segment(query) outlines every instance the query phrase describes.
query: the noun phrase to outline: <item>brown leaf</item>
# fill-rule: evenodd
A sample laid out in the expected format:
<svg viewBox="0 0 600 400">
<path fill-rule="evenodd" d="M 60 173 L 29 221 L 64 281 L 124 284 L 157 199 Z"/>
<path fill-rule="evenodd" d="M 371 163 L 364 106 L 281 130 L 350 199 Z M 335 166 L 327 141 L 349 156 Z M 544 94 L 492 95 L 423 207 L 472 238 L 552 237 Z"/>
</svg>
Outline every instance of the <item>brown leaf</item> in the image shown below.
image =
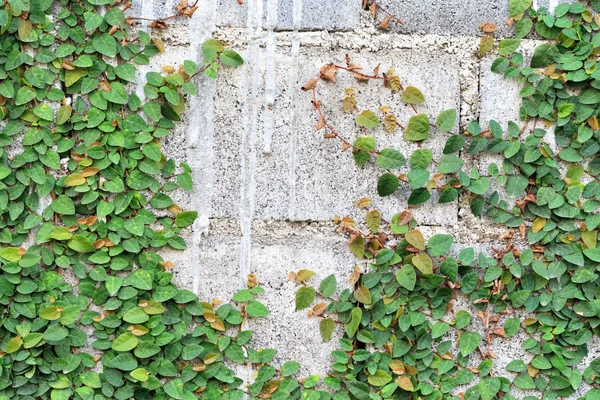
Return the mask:
<svg viewBox="0 0 600 400">
<path fill-rule="evenodd" d="M 377 5 L 374 3 L 369 6 L 370 15 L 371 14 L 374 18 L 376 14 Z"/>
<path fill-rule="evenodd" d="M 319 118 L 319 120 L 315 127 L 317 131 L 321 130 L 322 128 L 326 126 L 326 124 L 323 116 L 321 115 Z M 335 138 L 335 135 L 334 136 Z"/>
<path fill-rule="evenodd" d="M 313 315 L 318 316 L 322 315 L 325 311 L 327 307 L 328 306 L 324 303 L 322 302 L 315 305 L 312 310 L 313 314 Z"/>
<path fill-rule="evenodd" d="M 398 225 L 400 225 L 400 226 L 408 224 L 413 218 L 413 214 L 411 211 L 407 210 L 403 211 L 402 211 L 399 217 L 398 221 Z"/>
<path fill-rule="evenodd" d="M 385 30 L 389 29 L 389 25 L 393 18 L 393 16 L 392 15 L 388 15 L 377 27 L 379 29 L 385 29 Z"/>
<path fill-rule="evenodd" d="M 330 63 L 323 66 L 320 70 L 320 74 L 323 79 L 328 80 L 334 83 L 336 83 L 336 76 L 337 68 L 334 64 Z"/>
<path fill-rule="evenodd" d="M 316 87 L 318 80 L 318 78 L 312 78 L 301 88 L 303 91 L 307 91 L 312 89 Z"/>
<path fill-rule="evenodd" d="M 485 33 L 492 33 L 496 31 L 497 30 L 497 26 L 494 24 L 490 22 L 486 22 L 488 23 L 483 23 L 479 25 L 478 29 Z"/>
<path fill-rule="evenodd" d="M 600 129 L 598 121 L 596 117 L 592 116 L 588 118 L 587 122 L 590 127 L 595 130 L 599 130 Z"/>
</svg>

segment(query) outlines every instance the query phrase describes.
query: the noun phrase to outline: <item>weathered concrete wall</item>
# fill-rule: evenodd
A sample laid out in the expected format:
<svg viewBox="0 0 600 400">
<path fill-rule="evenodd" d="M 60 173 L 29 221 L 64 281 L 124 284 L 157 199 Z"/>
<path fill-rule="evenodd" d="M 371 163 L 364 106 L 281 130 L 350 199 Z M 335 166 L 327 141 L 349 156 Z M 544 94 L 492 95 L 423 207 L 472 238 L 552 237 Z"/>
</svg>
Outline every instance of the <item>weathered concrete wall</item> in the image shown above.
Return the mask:
<svg viewBox="0 0 600 400">
<path fill-rule="evenodd" d="M 368 71 L 380 62 L 382 71 L 394 66 L 403 81 L 421 88 L 428 101 L 420 110 L 433 115 L 446 108 L 458 108 L 462 127 L 475 118 L 485 125 L 492 118 L 504 124 L 518 115 L 518 84 L 488 71 L 493 55 L 480 58 L 477 54 L 479 40 L 478 23 L 493 22 L 500 26 L 498 36 L 507 36 L 508 0 L 381 0 L 384 6 L 408 24 L 385 33 L 374 28 L 383 16 L 372 17 L 360 7 L 363 0 L 244 0 L 241 6 L 237 0 L 199 0 L 200 10 L 188 24 L 177 23 L 161 34 L 169 50 L 139 73 L 199 56 L 199 43 L 214 34 L 242 53 L 247 63 L 241 68 L 221 71 L 217 83 L 202 78 L 198 83 L 199 97 L 190 100 L 183 125 L 165 145 L 167 152 L 178 160 L 188 162 L 194 170 L 195 191 L 176 199 L 184 207 L 199 210 L 200 217 L 187 236 L 189 250 L 165 254 L 176 264 L 177 282 L 204 297 L 227 300 L 244 285 L 246 274 L 254 272 L 267 290 L 263 298 L 272 315 L 265 320 L 249 322 L 258 346 L 278 348 L 278 361 L 299 360 L 304 374 L 324 374 L 330 364 L 329 352 L 336 346 L 335 340 L 324 346 L 318 334 L 318 322 L 293 309 L 295 285 L 287 281 L 288 272 L 305 268 L 316 270 L 318 279 L 335 272 L 339 282 L 346 282 L 355 262 L 331 220 L 336 215 L 358 214 L 351 203 L 362 197 L 373 197 L 375 206 L 388 216 L 406 208 L 406 192 L 382 200 L 375 194 L 376 180 L 373 167 L 356 168 L 350 153 L 340 153 L 338 142 L 325 140 L 315 130 L 310 94 L 298 90 L 327 62 L 343 63 L 346 52 Z M 455 252 L 468 245 L 489 253 L 502 229 L 472 216 L 464 200 L 444 205 L 425 205 L 414 212 L 428 235 L 448 231 L 456 236 Z M 323 106 L 335 125 L 350 138 L 358 134 L 351 119 L 339 110 L 344 87 L 357 87 L 352 78 L 339 73 L 338 85 L 324 85 L 320 93 L 327 100 Z M 405 122 L 412 112 L 386 91 L 367 86 L 361 88 L 359 101 L 372 106 L 389 104 Z M 516 356 L 529 357 L 521 351 L 521 337 L 495 341 L 496 374 L 506 374 L 503 367 Z M 169 15 L 176 0 L 139 0 L 137 7 L 148 17 Z M 379 142 L 412 151 L 399 134 L 390 136 L 383 132 L 378 133 Z M 436 154 L 440 154 L 446 135 L 436 134 L 427 144 Z M 469 164 L 485 173 L 490 160 L 469 159 Z M 538 6 L 556 6 L 557 0 L 537 0 Z M 468 308 L 468 302 L 457 298 L 456 309 Z"/>
</svg>

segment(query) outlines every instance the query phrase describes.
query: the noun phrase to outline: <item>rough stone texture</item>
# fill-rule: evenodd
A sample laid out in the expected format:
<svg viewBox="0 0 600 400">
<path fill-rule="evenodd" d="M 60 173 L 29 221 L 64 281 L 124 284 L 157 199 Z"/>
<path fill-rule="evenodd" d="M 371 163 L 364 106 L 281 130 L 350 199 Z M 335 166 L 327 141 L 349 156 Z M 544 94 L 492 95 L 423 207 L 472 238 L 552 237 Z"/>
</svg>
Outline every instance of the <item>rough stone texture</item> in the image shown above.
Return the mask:
<svg viewBox="0 0 600 400">
<path fill-rule="evenodd" d="M 477 36 L 479 32 L 478 25 L 483 22 L 492 22 L 500 28 L 498 32 L 499 35 L 508 35 L 511 31 L 506 26 L 505 22 L 509 14 L 509 1 L 454 0 L 431 0 L 427 1 L 417 0 L 390 0 L 379 2 L 386 10 L 406 23 L 398 28 L 400 32 L 412 34 L 428 34 Z M 376 14 L 377 23 L 381 22 L 387 15 L 379 9 Z"/>
<path fill-rule="evenodd" d="M 244 56 L 247 64 L 234 70 L 223 68 L 216 83 L 206 79 L 197 81 L 198 97 L 188 99 L 184 122 L 163 145 L 168 156 L 189 163 L 194 173 L 194 193 L 173 194 L 176 202 L 186 208 L 198 209 L 200 217 L 186 232 L 187 251 L 164 251 L 162 256 L 174 262 L 175 282 L 198 293 L 203 299 L 228 301 L 244 284 L 247 274 L 254 273 L 267 291 L 261 298 L 272 314 L 264 320 L 250 320 L 246 328 L 255 330 L 254 345 L 278 349 L 277 364 L 293 359 L 301 362 L 301 375 L 326 373 L 331 362 L 329 355 L 342 331 L 328 344 L 323 344 L 318 333 L 318 319 L 294 310 L 295 283 L 288 281 L 288 272 L 306 268 L 317 272 L 310 282 L 317 285 L 324 276 L 334 273 L 343 288 L 356 262 L 331 221 L 335 215 L 363 215 L 352 203 L 362 197 L 371 197 L 387 219 L 406 208 L 407 190 L 383 199 L 376 194 L 377 169 L 370 165 L 357 169 L 350 151 L 342 152 L 338 140 L 325 140 L 314 128 L 317 118 L 313 111 L 311 93 L 298 90 L 328 62 L 344 64 L 346 52 L 369 73 L 379 62 L 381 73 L 393 66 L 404 84 L 419 87 L 428 101 L 417 109 L 433 118 L 444 109 L 457 108 L 461 130 L 476 118 L 485 128 L 492 118 L 505 126 L 509 120 L 518 120 L 519 84 L 488 70 L 495 55 L 478 58 L 479 22 L 494 22 L 501 28 L 497 36 L 511 36 L 504 22 L 508 16 L 508 0 L 425 0 L 389 0 L 379 2 L 408 24 L 385 33 L 374 27 L 382 18 L 381 12 L 374 18 L 361 9 L 362 0 L 244 0 L 241 6 L 237 0 L 199 0 L 199 10 L 192 20 L 171 23 L 169 30 L 157 33 L 167 45 L 167 52 L 155 58 L 149 66 L 140 68 L 137 93 L 146 71 L 158 70 L 163 65 L 177 65 L 187 58 L 201 60 L 200 43 L 211 34 L 227 42 Z M 505 244 L 497 239 L 506 229 L 471 215 L 466 197 L 448 205 L 437 205 L 435 197 L 429 203 L 413 210 L 426 238 L 437 233 L 452 233 L 456 238 L 452 253 L 469 246 L 488 255 Z M 403 124 L 414 112 L 377 83 L 358 83 L 348 74 L 340 70 L 337 85 L 325 82 L 319 85 L 319 96 L 330 123 L 345 137 L 353 141 L 361 132 L 354 123 L 354 116 L 340 111 L 345 87 L 358 89 L 358 107 L 389 105 Z M 520 347 L 526 335 L 518 334 L 509 340 L 495 340 L 492 350 L 497 356 L 493 374 L 509 376 L 503 366 L 516 357 L 529 357 Z M 134 1 L 145 18 L 170 16 L 178 0 Z M 417 147 L 404 141 L 400 130 L 390 136 L 380 128 L 370 131 L 380 145 L 397 148 L 407 156 Z M 439 156 L 448 135 L 433 131 L 425 146 Z M 454 299 L 454 311 L 465 309 L 473 313 L 473 329 L 484 329 L 467 298 Z M 463 156 L 469 165 L 486 174 L 488 163 L 499 160 Z M 537 7 L 555 7 L 557 0 L 537 0 Z M 537 42 L 527 40 L 522 47 L 529 55 Z M 592 345 L 588 362 L 599 352 Z M 251 380 L 252 371 L 241 372 Z"/>
</svg>

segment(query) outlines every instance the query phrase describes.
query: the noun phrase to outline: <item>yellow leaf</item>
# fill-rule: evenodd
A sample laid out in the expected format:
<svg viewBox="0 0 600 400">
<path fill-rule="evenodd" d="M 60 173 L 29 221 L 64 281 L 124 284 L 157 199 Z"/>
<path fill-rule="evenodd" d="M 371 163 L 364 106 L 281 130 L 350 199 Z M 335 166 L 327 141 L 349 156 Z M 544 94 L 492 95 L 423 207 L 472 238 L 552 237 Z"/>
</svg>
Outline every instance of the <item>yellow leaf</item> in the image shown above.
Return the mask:
<svg viewBox="0 0 600 400">
<path fill-rule="evenodd" d="M 299 271 L 298 272 L 296 276 L 296 281 L 300 283 L 305 281 L 307 280 L 315 274 L 313 271 L 307 269 L 303 269 Z"/>
<path fill-rule="evenodd" d="M 412 258 L 412 261 L 413 265 L 419 269 L 423 274 L 432 274 L 433 272 L 433 267 L 431 258 L 426 254 L 422 253 Z"/>
<path fill-rule="evenodd" d="M 412 382 L 408 376 L 401 376 L 397 378 L 396 378 L 395 382 L 397 383 L 400 388 L 406 391 L 412 392 L 414 389 Z"/>
<path fill-rule="evenodd" d="M 64 183 L 68 186 L 77 186 L 85 184 L 86 181 L 82 174 L 76 173 L 70 175 L 66 177 Z"/>
<path fill-rule="evenodd" d="M 425 241 L 423 236 L 421 232 L 417 230 L 413 230 L 406 233 L 405 238 L 412 246 L 420 250 L 424 250 L 425 248 Z"/>
<path fill-rule="evenodd" d="M 537 217 L 533 222 L 532 227 L 532 232 L 535 233 L 536 233 L 542 230 L 545 225 L 547 220 L 546 219 L 541 217 Z"/>
<path fill-rule="evenodd" d="M 361 286 L 355 290 L 354 295 L 355 299 L 360 302 L 364 304 L 370 304 L 371 302 L 371 296 L 368 288 L 364 286 Z"/>
</svg>

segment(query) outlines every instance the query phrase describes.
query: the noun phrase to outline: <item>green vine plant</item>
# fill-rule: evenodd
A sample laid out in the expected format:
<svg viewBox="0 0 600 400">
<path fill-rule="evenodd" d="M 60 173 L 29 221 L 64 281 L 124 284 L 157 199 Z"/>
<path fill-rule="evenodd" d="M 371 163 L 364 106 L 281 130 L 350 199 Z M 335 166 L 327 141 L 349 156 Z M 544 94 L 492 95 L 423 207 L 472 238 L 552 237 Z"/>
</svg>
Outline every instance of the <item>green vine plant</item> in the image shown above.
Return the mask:
<svg viewBox="0 0 600 400">
<path fill-rule="evenodd" d="M 423 145 L 433 133 L 455 131 L 456 110 L 446 110 L 434 118 L 417 110 L 426 98 L 418 88 L 403 85 L 395 71 L 366 73 L 348 59 L 346 65 L 328 64 L 303 88 L 311 93 L 318 119 L 317 128 L 351 152 L 358 167 L 374 160 L 381 171 L 377 186 L 380 196 L 390 196 L 403 184 L 413 190 L 407 201 L 412 208 L 429 201 L 435 189 L 440 203 L 468 197 L 472 212 L 512 229 L 509 239 L 522 235 L 524 246 L 512 241 L 491 257 L 467 248 L 450 256 L 454 237 L 439 233 L 426 240 L 409 209 L 385 219 L 366 198 L 356 202 L 366 213 L 364 224 L 346 217 L 338 220 L 340 231 L 349 236 L 349 249 L 357 258 L 368 260 L 369 271 L 353 270 L 348 287 L 336 295 L 338 283 L 332 274 L 315 287 L 309 285 L 314 272 L 304 269 L 290 276 L 301 285 L 296 295 L 296 308 L 318 318 L 323 340 L 331 340 L 335 325 L 343 326 L 344 334 L 327 377 L 298 377 L 299 363 L 292 361 L 274 367 L 275 350 L 251 348 L 251 331 L 241 329 L 246 317 L 267 317 L 268 311 L 258 298 L 263 292 L 256 277 L 248 276 L 248 287 L 237 292 L 229 305 L 200 301 L 193 292 L 175 287 L 171 270 L 175 266 L 158 254 L 163 247 L 185 249 L 182 232 L 194 222 L 198 212 L 182 210 L 169 195 L 175 190 L 192 190 L 191 169 L 163 155 L 161 142 L 182 118 L 186 97 L 195 94 L 194 76 L 202 74 L 215 79 L 219 66 L 238 67 L 244 60 L 217 39 L 204 42 L 202 62 L 185 61 L 178 69 L 147 73 L 143 100 L 127 87 L 136 80 L 136 67 L 165 49 L 162 41 L 134 28 L 138 18 L 124 15 L 130 6 L 113 0 L 7 0 L 0 9 L 0 114 L 3 128 L 0 137 L 0 302 L 4 305 L 0 322 L 0 400 L 204 399 L 424 399 L 513 399 L 517 390 L 530 391 L 525 400 L 564 398 L 587 386 L 585 400 L 600 400 L 600 358 L 580 369 L 590 339 L 600 333 L 599 262 L 597 243 L 600 167 L 597 105 L 600 101 L 595 60 L 600 48 L 597 1 L 558 6 L 553 14 L 530 8 L 531 0 L 509 0 L 516 38 L 500 41 L 494 71 L 523 81 L 521 116 L 525 126 L 509 123 L 506 131 L 493 120 L 485 130 L 473 121 L 465 132 L 450 135 L 439 160 Z M 416 113 L 407 122 L 399 121 L 389 107 L 359 110 L 356 90 L 346 89 L 342 109 L 352 115 L 363 135 L 351 143 L 326 120 L 317 91 L 318 84 L 334 84 L 338 71 L 353 74 L 361 86 L 379 82 L 398 95 Z M 532 359 L 511 361 L 507 376 L 494 376 L 492 344 L 495 337 L 511 338 L 520 331 L 527 335 L 522 347 Z M 379 127 L 421 146 L 407 158 L 394 148 L 378 149 L 374 134 Z M 488 177 L 464 168 L 463 155 L 497 154 L 504 158 L 502 165 L 490 164 Z M 547 41 L 536 48 L 528 67 L 518 49 L 521 41 L 533 29 Z M 192 17 L 198 6 L 182 0 L 174 16 L 149 22 L 152 28 L 165 29 L 171 19 Z M 459 294 L 469 297 L 477 313 L 453 312 L 449 302 Z M 250 383 L 236 376 L 237 365 L 251 365 L 256 371 Z M 547 142 L 547 132 L 536 125 L 555 123 L 556 153 Z M 471 330 L 473 317 L 482 321 L 484 332 Z M 491 191 L 493 181 L 507 193 Z M 373 10 L 384 9 L 375 2 L 366 2 Z M 481 29 L 490 37 L 494 27 Z"/>
<path fill-rule="evenodd" d="M 449 135 L 439 160 L 425 146 L 431 135 L 455 130 L 456 110 L 445 110 L 433 118 L 417 109 L 426 99 L 418 88 L 403 85 L 394 71 L 366 73 L 347 58 L 346 65 L 328 64 L 302 88 L 310 93 L 317 116 L 316 128 L 328 139 L 340 140 L 343 151 L 350 150 L 358 167 L 373 161 L 381 170 L 377 183 L 379 196 L 393 195 L 401 185 L 410 187 L 409 208 L 385 220 L 367 198 L 356 202 L 366 213 L 364 222 L 358 223 L 348 217 L 337 220 L 341 232 L 349 236 L 349 250 L 359 259 L 368 259 L 368 270 L 362 273 L 356 268 L 349 277 L 352 287 L 335 296 L 337 285 L 335 275 L 327 276 L 316 288 L 309 284 L 313 271 L 301 270 L 291 277 L 301 285 L 296 294 L 296 308 L 320 319 L 319 328 L 324 341 L 331 340 L 336 323 L 345 327 L 339 349 L 332 353 L 334 364 L 324 382 L 337 399 L 430 399 L 459 398 L 471 400 L 561 398 L 583 393 L 582 400 L 600 399 L 600 358 L 582 366 L 591 338 L 600 334 L 600 251 L 596 245 L 600 219 L 600 137 L 598 131 L 600 92 L 597 57 L 600 52 L 600 2 L 561 4 L 551 13 L 531 8 L 531 0 L 510 0 L 510 21 L 515 27 L 515 38 L 501 40 L 491 70 L 522 82 L 520 115 L 522 125 L 510 121 L 505 129 L 493 120 L 485 130 L 473 120 L 464 132 Z M 509 228 L 506 249 L 494 249 L 492 257 L 464 248 L 455 257 L 449 254 L 455 238 L 447 234 L 437 234 L 425 240 L 410 209 L 430 201 L 432 191 L 439 191 L 438 203 L 456 201 L 461 195 L 468 199 L 472 213 Z M 378 105 L 378 109 L 358 109 L 356 89 L 346 89 L 341 109 L 352 115 L 362 134 L 352 143 L 326 119 L 318 93 L 319 84 L 335 84 L 338 71 L 353 74 L 360 86 L 378 82 L 397 94 L 416 113 L 405 123 L 398 120 L 389 106 Z M 520 332 L 527 338 L 521 344 L 529 359 L 509 362 L 505 376 L 494 376 L 492 343 L 495 337 L 510 338 Z M 408 158 L 394 148 L 378 149 L 375 133 L 382 128 L 390 135 L 400 131 L 405 140 L 420 145 Z M 465 155 L 493 154 L 503 159 L 490 165 L 485 176 L 475 169 L 465 170 Z M 517 52 L 522 40 L 532 29 L 547 41 L 537 46 L 527 63 L 525 54 Z M 476 312 L 452 311 L 451 300 L 457 296 L 467 296 Z M 493 26 L 484 23 L 481 53 L 487 53 Z M 479 333 L 469 328 L 472 318 L 479 319 L 485 330 Z M 542 127 L 555 125 L 553 137 Z"/>
<path fill-rule="evenodd" d="M 3 123 L 0 138 L 0 287 L 0 400 L 196 399 L 242 399 L 246 390 L 234 371 L 234 364 L 265 363 L 274 358 L 274 350 L 254 351 L 247 348 L 252 332 L 240 329 L 245 318 L 267 316 L 268 310 L 255 298 L 263 291 L 254 277 L 249 277 L 249 288 L 235 295 L 240 307 L 199 301 L 196 295 L 173 284 L 172 264 L 157 253 L 163 248 L 185 249 L 182 232 L 194 222 L 198 212 L 182 210 L 169 195 L 176 190 L 192 190 L 191 168 L 185 164 L 177 165 L 163 154 L 160 141 L 169 135 L 185 110 L 185 98 L 196 93 L 196 84 L 191 80 L 200 73 L 214 79 L 221 65 L 236 67 L 243 63 L 241 56 L 214 38 L 203 43 L 201 65 L 187 60 L 174 71 L 147 73 L 143 100 L 128 88 L 136 79 L 136 65 L 148 64 L 151 57 L 165 50 L 162 41 L 134 28 L 138 18 L 124 15 L 130 4 L 112 0 L 7 0 L 0 6 L 0 117 Z M 183 0 L 174 16 L 150 22 L 156 28 L 165 28 L 168 20 L 192 16 L 198 7 Z"/>
</svg>

